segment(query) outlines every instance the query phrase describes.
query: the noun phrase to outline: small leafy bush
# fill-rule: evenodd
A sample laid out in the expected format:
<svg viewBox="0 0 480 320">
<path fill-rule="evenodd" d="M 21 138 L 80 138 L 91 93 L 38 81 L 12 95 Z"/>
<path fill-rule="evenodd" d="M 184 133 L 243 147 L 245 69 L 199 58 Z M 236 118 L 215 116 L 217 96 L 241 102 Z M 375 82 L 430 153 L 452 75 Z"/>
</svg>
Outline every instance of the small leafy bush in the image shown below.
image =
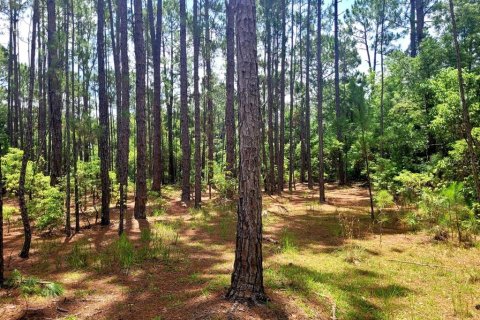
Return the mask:
<svg viewBox="0 0 480 320">
<path fill-rule="evenodd" d="M 42 281 L 36 278 L 29 278 L 25 277 L 15 268 L 6 282 L 7 286 L 14 288 L 20 288 L 22 294 L 26 296 L 35 295 L 39 295 L 45 297 L 56 297 L 62 295 L 64 291 L 63 287 L 58 283 L 54 282 Z"/>
</svg>

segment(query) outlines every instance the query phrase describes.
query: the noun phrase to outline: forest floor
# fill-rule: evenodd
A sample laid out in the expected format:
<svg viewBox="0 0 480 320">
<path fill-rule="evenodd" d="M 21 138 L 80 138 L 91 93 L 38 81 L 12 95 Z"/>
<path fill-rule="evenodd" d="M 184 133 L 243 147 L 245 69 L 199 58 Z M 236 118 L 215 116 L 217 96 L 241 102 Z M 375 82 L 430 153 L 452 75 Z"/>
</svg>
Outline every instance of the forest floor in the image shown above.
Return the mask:
<svg viewBox="0 0 480 320">
<path fill-rule="evenodd" d="M 234 255 L 235 223 L 235 202 L 204 198 L 203 210 L 189 209 L 179 201 L 179 190 L 166 187 L 163 192 L 163 204 L 153 199 L 148 203 L 149 216 L 147 221 L 139 222 L 133 218 L 133 199 L 128 204 L 126 232 L 136 251 L 140 252 L 152 230 L 161 240 L 162 254 L 138 261 L 128 268 L 117 268 L 110 258 L 112 243 L 117 239 L 118 209 L 112 209 L 112 225 L 106 229 L 94 224 L 68 239 L 60 235 L 34 236 L 30 259 L 24 260 L 17 257 L 22 241 L 21 225 L 15 221 L 6 233 L 6 274 L 17 268 L 23 275 L 61 283 L 65 290 L 63 296 L 54 298 L 22 295 L 18 289 L 0 290 L 0 319 L 283 319 L 480 319 L 480 252 L 480 248 L 465 248 L 454 243 L 433 241 L 431 234 L 407 232 L 400 224 L 384 226 L 381 235 L 377 226 L 372 226 L 368 212 L 368 192 L 359 186 L 341 188 L 329 184 L 326 195 L 328 203 L 320 205 L 317 201 L 317 192 L 298 185 L 292 194 L 286 192 L 279 196 L 264 196 L 264 280 L 267 293 L 271 300 L 264 306 L 249 308 L 226 301 L 223 297 L 229 285 Z M 8 199 L 6 204 L 15 205 L 15 199 Z"/>
</svg>

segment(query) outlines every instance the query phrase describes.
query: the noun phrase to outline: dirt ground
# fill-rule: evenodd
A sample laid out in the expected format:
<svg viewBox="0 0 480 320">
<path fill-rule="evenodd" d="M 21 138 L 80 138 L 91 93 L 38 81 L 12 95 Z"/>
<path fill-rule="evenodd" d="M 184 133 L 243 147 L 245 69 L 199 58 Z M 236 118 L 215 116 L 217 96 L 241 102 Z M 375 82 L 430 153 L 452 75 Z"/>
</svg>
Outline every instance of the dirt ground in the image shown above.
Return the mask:
<svg viewBox="0 0 480 320">
<path fill-rule="evenodd" d="M 335 308 L 348 310 L 338 315 L 340 319 L 371 319 L 387 319 L 389 305 L 383 303 L 383 291 L 370 290 L 372 298 L 366 297 L 365 309 L 356 309 L 355 302 L 363 308 L 363 301 L 357 301 L 346 286 L 332 289 L 332 295 L 320 293 L 316 286 L 321 276 L 313 276 L 312 285 L 301 277 L 307 272 L 291 275 L 310 263 L 329 267 L 328 257 L 351 241 L 345 237 L 345 226 L 351 225 L 347 232 L 357 241 L 366 241 L 365 252 L 373 252 L 369 261 L 374 262 L 376 253 L 394 261 L 413 243 L 421 245 L 428 242 L 427 235 L 408 235 L 401 229 L 385 228 L 381 248 L 377 250 L 378 236 L 369 223 L 367 190 L 360 187 L 338 188 L 332 185 L 327 190 L 328 203 L 320 205 L 316 200 L 317 193 L 299 185 L 292 194 L 286 192 L 281 196 L 264 196 L 264 262 L 266 291 L 271 300 L 264 306 L 248 307 L 228 302 L 224 298 L 233 264 L 235 228 L 235 204 L 224 200 L 203 198 L 204 210 L 200 213 L 193 211 L 179 201 L 179 190 L 169 189 L 164 191 L 164 213 L 153 217 L 157 204 L 149 202 L 147 222 L 133 219 L 133 199 L 129 200 L 126 221 L 126 234 L 138 248 L 142 230 L 150 229 L 158 223 L 175 225 L 179 240 L 175 242 L 175 257 L 167 261 L 152 259 L 136 265 L 126 272 L 114 269 L 101 272 L 90 267 L 73 270 L 64 262 L 75 243 L 81 241 L 88 242 L 93 255 L 99 253 L 118 237 L 118 208 L 111 208 L 111 226 L 89 225 L 82 220 L 82 231 L 67 239 L 59 233 L 47 236 L 34 234 L 30 259 L 24 260 L 18 257 L 23 238 L 19 223 L 13 223 L 9 231 L 5 228 L 6 275 L 16 268 L 23 274 L 63 284 L 65 291 L 61 297 L 49 298 L 21 295 L 18 289 L 2 290 L 0 296 L 0 319 L 253 319 L 330 319 L 336 315 Z M 290 233 L 295 241 L 295 249 L 282 251 L 283 240 L 289 238 Z M 454 308 L 448 306 L 449 312 L 430 319 L 457 319 Z M 398 294 L 399 305 L 394 308 L 402 308 L 408 305 L 409 293 Z M 477 252 L 457 253 L 478 269 L 480 265 L 468 257 L 476 256 Z M 332 284 L 328 278 L 321 278 L 325 288 Z M 422 319 L 422 309 L 417 312 L 411 319 Z M 391 300 L 389 296 L 385 301 L 397 301 L 396 290 Z M 51 250 L 44 243 L 57 243 Z M 480 312 L 469 311 L 474 317 L 480 317 Z M 354 270 L 346 262 L 344 270 Z M 7 204 L 14 205 L 16 200 L 8 199 Z M 347 221 L 339 227 L 339 218 Z M 332 260 L 332 269 L 339 260 Z M 286 278 L 277 278 L 281 272 Z M 397 267 L 397 262 L 389 262 Z M 347 273 L 341 277 L 349 277 Z"/>
</svg>

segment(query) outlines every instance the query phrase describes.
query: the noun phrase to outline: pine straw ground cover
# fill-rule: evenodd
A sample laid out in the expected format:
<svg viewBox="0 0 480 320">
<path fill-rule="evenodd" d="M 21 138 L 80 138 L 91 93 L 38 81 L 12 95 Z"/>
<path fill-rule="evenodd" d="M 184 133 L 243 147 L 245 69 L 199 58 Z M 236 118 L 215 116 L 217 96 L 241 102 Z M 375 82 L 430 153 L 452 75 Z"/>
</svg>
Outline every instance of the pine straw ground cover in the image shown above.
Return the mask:
<svg viewBox="0 0 480 320">
<path fill-rule="evenodd" d="M 318 319 L 406 319 L 480 319 L 480 249 L 476 247 L 465 248 L 455 243 L 434 241 L 428 232 L 409 233 L 401 224 L 385 224 L 380 238 L 378 226 L 372 225 L 369 220 L 367 191 L 359 187 L 339 188 L 330 185 L 327 191 L 328 203 L 320 205 L 316 201 L 316 192 L 298 186 L 292 194 L 286 192 L 281 196 L 264 196 L 264 279 L 267 292 L 271 299 L 266 306 L 249 308 L 224 301 L 223 296 L 229 284 L 233 260 L 235 232 L 235 203 L 217 198 L 205 199 L 202 210 L 187 209 L 178 201 L 179 191 L 171 187 L 163 191 L 164 200 L 150 199 L 148 221 L 138 222 L 132 218 L 133 202 L 129 202 L 125 238 L 117 239 L 118 209 L 113 210 L 112 226 L 106 229 L 96 225 L 67 240 L 59 234 L 34 238 L 31 258 L 25 261 L 16 257 L 22 241 L 21 229 L 13 216 L 10 232 L 6 234 L 6 252 L 7 275 L 16 269 L 24 275 L 61 284 L 64 290 L 60 297 L 25 294 L 18 288 L 2 290 L 0 297 L 0 319 Z"/>
</svg>

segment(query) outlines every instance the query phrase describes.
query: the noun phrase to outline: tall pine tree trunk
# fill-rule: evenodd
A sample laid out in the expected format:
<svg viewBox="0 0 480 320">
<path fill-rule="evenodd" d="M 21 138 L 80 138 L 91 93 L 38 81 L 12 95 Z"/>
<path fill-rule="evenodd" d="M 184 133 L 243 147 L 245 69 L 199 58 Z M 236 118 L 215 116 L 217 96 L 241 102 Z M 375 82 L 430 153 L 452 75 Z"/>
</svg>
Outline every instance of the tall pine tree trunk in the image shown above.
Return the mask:
<svg viewBox="0 0 480 320">
<path fill-rule="evenodd" d="M 120 215 L 119 234 L 122 234 L 124 224 L 125 206 L 124 204 L 127 197 L 128 183 L 128 164 L 129 146 L 130 124 L 129 103 L 130 105 L 130 91 L 128 45 L 128 30 L 127 7 L 127 0 L 119 0 L 118 3 L 119 25 L 119 44 L 120 54 L 122 90 L 121 93 L 121 105 L 119 110 L 117 110 L 120 114 L 118 126 L 117 149 L 119 165 L 119 179 L 120 185 L 119 189 L 120 197 Z"/>
<path fill-rule="evenodd" d="M 237 39 L 237 60 L 239 99 L 239 141 L 240 145 L 239 188 L 239 195 L 235 261 L 231 280 L 231 284 L 226 297 L 235 301 L 261 303 L 267 300 L 264 290 L 263 283 L 262 248 L 262 199 L 260 181 L 261 164 L 259 155 L 261 146 L 261 118 L 259 102 L 259 91 L 257 53 L 255 0 L 237 0 L 236 13 Z"/>
<path fill-rule="evenodd" d="M 51 185 L 57 185 L 62 174 L 62 106 L 61 91 L 59 78 L 60 64 L 58 50 L 58 40 L 56 26 L 56 0 L 47 0 L 48 28 L 48 83 L 49 99 L 50 113 L 51 121 L 50 119 L 51 149 L 50 156 L 51 168 L 50 172 L 51 180 Z"/>
<path fill-rule="evenodd" d="M 228 178 L 235 177 L 235 122 L 234 99 L 235 92 L 234 91 L 235 72 L 234 45 L 235 40 L 234 38 L 235 0 L 225 0 L 227 16 L 226 35 L 226 54 L 227 58 L 226 73 L 226 101 L 225 122 L 226 144 L 226 177 Z"/>
<path fill-rule="evenodd" d="M 289 113 L 290 117 L 289 122 L 289 190 L 291 193 L 293 189 L 294 179 L 294 161 L 295 163 L 294 154 L 294 139 L 293 132 L 294 102 L 295 98 L 294 91 L 295 67 L 294 62 L 294 54 L 295 50 L 294 41 L 294 28 L 295 24 L 294 13 L 294 1 L 292 0 L 291 3 L 291 33 L 290 56 L 290 82 L 289 86 L 290 94 L 290 109 Z"/>
<path fill-rule="evenodd" d="M 323 75 L 322 52 L 322 0 L 317 0 L 317 69 L 317 116 L 319 147 L 318 154 L 319 168 L 319 200 L 321 203 L 325 202 L 324 166 L 324 142 L 323 119 Z"/>
<path fill-rule="evenodd" d="M 213 176 L 214 146 L 213 142 L 214 128 L 212 88 L 211 84 L 212 82 L 211 55 L 210 25 L 209 10 L 209 0 L 204 0 L 205 20 L 205 53 L 206 75 L 206 87 L 207 109 L 207 133 L 208 155 L 208 171 L 207 182 L 209 189 L 209 195 L 211 199 L 211 187 Z"/>
<path fill-rule="evenodd" d="M 198 17 L 198 0 L 194 0 L 193 5 L 193 24 L 194 36 L 193 41 L 194 49 L 193 47 L 194 59 L 194 74 L 193 76 L 194 86 L 195 130 L 195 151 L 194 155 L 195 169 L 195 208 L 200 208 L 201 204 L 201 186 L 202 172 L 201 149 L 201 125 L 199 85 L 199 77 L 198 73 L 200 48 L 200 39 Z"/>
<path fill-rule="evenodd" d="M 147 196 L 146 173 L 146 114 L 146 108 L 145 97 L 146 91 L 145 87 L 146 65 L 146 60 L 144 34 L 143 13 L 142 0 L 134 0 L 134 41 L 135 55 L 136 77 L 136 127 L 137 131 L 136 148 L 136 188 L 134 215 L 136 219 L 146 219 L 146 204 Z"/>
<path fill-rule="evenodd" d="M 310 35 L 311 25 L 310 21 L 311 13 L 311 0 L 307 0 L 306 42 L 306 62 L 305 97 L 305 103 L 306 101 L 305 110 L 305 151 L 307 172 L 307 176 L 308 188 L 311 189 L 313 188 L 313 181 L 311 161 L 311 148 L 310 135 L 311 137 L 310 128 L 310 50 Z"/>
<path fill-rule="evenodd" d="M 287 5 L 285 0 L 282 0 L 281 7 L 282 14 L 282 18 L 281 49 L 281 57 L 280 92 L 280 116 L 279 114 L 280 120 L 279 146 L 278 169 L 278 193 L 283 192 L 284 186 L 284 167 L 285 145 L 285 86 L 286 64 L 286 43 L 287 39 L 286 34 L 286 15 Z"/>
<path fill-rule="evenodd" d="M 153 144 L 152 175 L 152 190 L 160 192 L 162 179 L 163 168 L 162 161 L 162 132 L 161 109 L 161 61 L 160 57 L 161 53 L 161 49 L 162 17 L 162 0 L 157 0 L 156 23 L 154 16 L 152 0 L 147 0 L 150 31 L 150 36 L 152 51 L 153 71 L 154 75 L 153 84 L 154 88 L 153 93 Z"/>
<path fill-rule="evenodd" d="M 180 0 L 180 110 L 181 141 L 182 151 L 182 188 L 181 201 L 190 201 L 190 149 L 189 126 L 187 80 L 187 65 L 186 42 L 186 11 L 185 0 Z"/>
<path fill-rule="evenodd" d="M 339 36 L 338 15 L 339 17 L 338 8 L 338 0 L 334 0 L 334 75 L 335 97 L 336 130 L 336 136 L 339 143 L 343 143 L 343 133 L 342 129 L 343 123 L 343 119 L 340 101 L 339 74 Z M 346 181 L 344 162 L 343 147 L 339 147 L 337 151 L 337 163 L 338 181 L 340 185 L 344 185 Z"/>
<path fill-rule="evenodd" d="M 27 165 L 31 157 L 31 152 L 33 145 L 33 99 L 34 91 L 35 69 L 36 39 L 37 28 L 39 19 L 39 0 L 34 0 L 33 7 L 32 35 L 31 42 L 30 58 L 29 81 L 28 105 L 27 120 L 27 127 L 26 144 L 23 155 L 21 165 L 18 191 L 18 195 L 20 210 L 24 232 L 24 237 L 25 235 L 23 246 L 19 256 L 23 258 L 29 258 L 29 253 L 31 241 L 31 230 L 29 217 L 25 197 L 25 185 Z M 3 191 L 0 191 L 0 198 L 3 194 Z M 2 263 L 3 261 L 3 253 L 2 255 Z"/>
<path fill-rule="evenodd" d="M 104 0 L 97 0 L 97 48 L 98 70 L 98 87 L 99 109 L 99 143 L 100 173 L 102 194 L 101 203 L 101 225 L 109 225 L 110 221 L 109 209 L 110 197 L 109 163 L 109 117 L 106 87 L 105 55 L 104 26 L 105 21 L 104 10 Z"/>
</svg>

